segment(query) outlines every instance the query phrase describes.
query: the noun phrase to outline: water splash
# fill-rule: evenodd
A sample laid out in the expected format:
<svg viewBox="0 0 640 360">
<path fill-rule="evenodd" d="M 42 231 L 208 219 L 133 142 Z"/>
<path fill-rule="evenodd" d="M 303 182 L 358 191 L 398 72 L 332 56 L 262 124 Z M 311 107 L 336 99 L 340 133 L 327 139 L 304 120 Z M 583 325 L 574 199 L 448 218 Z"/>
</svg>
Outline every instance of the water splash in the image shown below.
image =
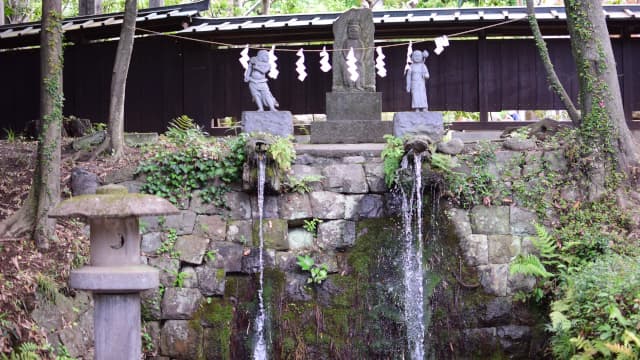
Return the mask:
<svg viewBox="0 0 640 360">
<path fill-rule="evenodd" d="M 413 162 L 414 177 L 410 191 L 401 186 L 402 198 L 403 240 L 403 261 L 404 309 L 404 314 L 407 331 L 407 342 L 410 360 L 423 360 L 425 355 L 424 342 L 425 337 L 424 310 L 423 266 L 422 255 L 423 250 L 422 241 L 422 179 L 421 175 L 422 165 L 422 154 L 413 154 L 414 164 Z M 402 159 L 401 168 L 409 169 L 408 155 Z M 416 216 L 414 225 L 414 211 Z"/>
<path fill-rule="evenodd" d="M 258 167 L 257 199 L 259 218 L 258 230 L 259 240 L 259 287 L 258 292 L 259 308 L 255 323 L 256 344 L 254 348 L 253 357 L 254 360 L 263 360 L 267 358 L 267 353 L 264 328 L 266 319 L 263 295 L 264 281 L 264 266 L 263 251 L 264 247 L 263 228 L 263 208 L 264 200 L 265 174 L 265 167 L 266 160 L 264 154 L 260 154 L 257 159 Z"/>
</svg>

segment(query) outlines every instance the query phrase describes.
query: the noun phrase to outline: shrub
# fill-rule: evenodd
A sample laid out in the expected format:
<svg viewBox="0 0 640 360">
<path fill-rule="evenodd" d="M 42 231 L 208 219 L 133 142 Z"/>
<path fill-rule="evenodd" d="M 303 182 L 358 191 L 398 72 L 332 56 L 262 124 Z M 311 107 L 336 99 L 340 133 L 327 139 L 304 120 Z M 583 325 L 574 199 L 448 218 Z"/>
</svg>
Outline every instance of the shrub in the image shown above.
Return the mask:
<svg viewBox="0 0 640 360">
<path fill-rule="evenodd" d="M 612 357 L 636 359 L 640 356 L 640 344 L 637 333 L 640 328 L 640 257 L 630 257 L 614 254 L 601 258 L 585 266 L 580 270 L 567 276 L 561 288 L 563 295 L 560 299 L 552 303 L 551 324 L 549 328 L 553 332 L 552 349 L 556 358 L 569 358 L 573 355 L 577 355 L 581 358 L 595 358 Z"/>
<path fill-rule="evenodd" d="M 145 184 L 141 187 L 142 192 L 152 194 L 163 197 L 176 204 L 182 199 L 190 197 L 192 191 L 202 189 L 201 197 L 204 202 L 213 202 L 218 206 L 224 205 L 222 197 L 228 190 L 229 184 L 240 179 L 242 174 L 242 167 L 245 157 L 244 146 L 247 138 L 243 136 L 212 140 L 196 128 L 182 129 L 174 125 L 161 140 L 159 144 L 150 149 L 153 156 L 139 165 L 138 172 L 145 175 Z"/>
</svg>

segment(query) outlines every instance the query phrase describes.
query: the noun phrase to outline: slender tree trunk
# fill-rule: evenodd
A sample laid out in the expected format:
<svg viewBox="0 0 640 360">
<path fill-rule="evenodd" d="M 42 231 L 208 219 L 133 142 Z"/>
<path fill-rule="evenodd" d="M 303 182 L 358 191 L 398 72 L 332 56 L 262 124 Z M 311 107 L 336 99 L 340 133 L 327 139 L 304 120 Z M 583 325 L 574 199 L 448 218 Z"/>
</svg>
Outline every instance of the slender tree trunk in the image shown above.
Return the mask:
<svg viewBox="0 0 640 360">
<path fill-rule="evenodd" d="M 31 189 L 25 202 L 20 209 L 0 225 L 0 234 L 4 236 L 17 237 L 27 234 L 32 236 L 38 248 L 45 249 L 49 247 L 49 240 L 55 236 L 55 220 L 47 218 L 48 211 L 59 202 L 60 194 L 60 174 L 62 107 L 63 103 L 62 84 L 62 63 L 63 53 L 62 49 L 61 8 L 61 0 L 44 0 L 42 4 L 42 13 L 40 59 L 41 87 L 40 96 L 40 120 L 36 168 L 34 172 Z"/>
<path fill-rule="evenodd" d="M 164 0 L 149 0 L 149 8 L 160 7 L 164 6 Z"/>
<path fill-rule="evenodd" d="M 102 0 L 79 0 L 79 15 L 83 16 L 84 15 L 102 14 Z"/>
<path fill-rule="evenodd" d="M 2 0 L 0 0 L 0 25 L 4 25 L 5 24 L 4 7 L 4 1 Z"/>
<path fill-rule="evenodd" d="M 111 149 L 113 157 L 118 157 L 122 156 L 124 149 L 124 113 L 126 82 L 133 48 L 137 11 L 137 0 L 126 0 L 125 9 L 125 13 L 117 49 L 115 61 L 112 76 L 110 101 L 109 112 L 109 126 L 108 126 Z"/>
<path fill-rule="evenodd" d="M 270 0 L 262 0 L 262 15 L 266 15 L 269 13 L 270 7 Z"/>
<path fill-rule="evenodd" d="M 559 97 L 566 109 L 572 122 L 576 127 L 580 125 L 580 115 L 561 83 L 555 71 L 549 55 L 548 49 L 539 28 L 535 13 L 533 0 L 526 0 L 527 10 L 529 23 L 543 64 L 547 75 L 547 79 L 551 88 Z"/>
<path fill-rule="evenodd" d="M 580 99 L 582 118 L 580 130 L 583 141 L 593 158 L 602 161 L 606 168 L 611 160 L 614 168 L 628 172 L 638 165 L 640 158 L 637 146 L 627 125 L 624 115 L 622 100 L 611 43 L 600 0 L 565 0 L 565 6 L 574 59 L 576 63 L 580 87 Z"/>
</svg>

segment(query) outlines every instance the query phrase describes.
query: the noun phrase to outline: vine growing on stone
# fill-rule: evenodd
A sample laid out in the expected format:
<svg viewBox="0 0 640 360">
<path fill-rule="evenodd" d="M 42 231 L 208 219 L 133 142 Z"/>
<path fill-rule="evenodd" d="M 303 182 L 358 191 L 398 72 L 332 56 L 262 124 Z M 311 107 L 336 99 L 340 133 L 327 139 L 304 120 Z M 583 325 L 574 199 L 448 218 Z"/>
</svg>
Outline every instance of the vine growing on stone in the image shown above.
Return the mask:
<svg viewBox="0 0 640 360">
<path fill-rule="evenodd" d="M 229 184 L 239 180 L 242 174 L 242 168 L 245 158 L 245 135 L 231 138 L 215 139 L 209 138 L 197 128 L 181 129 L 175 127 L 168 131 L 167 136 L 163 136 L 158 144 L 150 149 L 151 157 L 139 166 L 138 173 L 145 175 L 145 182 L 141 189 L 142 192 L 164 197 L 176 205 L 182 200 L 190 198 L 193 191 L 201 189 L 200 196 L 203 202 L 207 203 L 212 202 L 218 206 L 225 206 L 223 196 L 229 189 Z"/>
</svg>

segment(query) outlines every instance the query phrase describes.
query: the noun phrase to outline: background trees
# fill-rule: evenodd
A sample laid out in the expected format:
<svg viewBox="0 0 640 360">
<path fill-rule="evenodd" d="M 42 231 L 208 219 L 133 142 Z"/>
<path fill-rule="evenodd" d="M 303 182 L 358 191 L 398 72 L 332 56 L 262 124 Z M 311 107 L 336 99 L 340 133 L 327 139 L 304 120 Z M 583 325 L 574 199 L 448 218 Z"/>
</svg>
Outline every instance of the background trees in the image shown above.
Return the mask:
<svg viewBox="0 0 640 360">
<path fill-rule="evenodd" d="M 48 248 L 49 239 L 54 238 L 55 220 L 47 218 L 48 210 L 58 203 L 60 196 L 60 172 L 62 109 L 63 105 L 62 74 L 63 59 L 62 42 L 62 30 L 61 26 L 62 12 L 61 0 L 44 0 L 42 4 L 42 11 L 40 53 L 40 69 L 41 77 L 39 130 L 36 168 L 33 176 L 31 188 L 27 198 L 19 211 L 0 224 L 0 235 L 15 237 L 26 235 L 32 237 L 39 248 Z"/>
</svg>

